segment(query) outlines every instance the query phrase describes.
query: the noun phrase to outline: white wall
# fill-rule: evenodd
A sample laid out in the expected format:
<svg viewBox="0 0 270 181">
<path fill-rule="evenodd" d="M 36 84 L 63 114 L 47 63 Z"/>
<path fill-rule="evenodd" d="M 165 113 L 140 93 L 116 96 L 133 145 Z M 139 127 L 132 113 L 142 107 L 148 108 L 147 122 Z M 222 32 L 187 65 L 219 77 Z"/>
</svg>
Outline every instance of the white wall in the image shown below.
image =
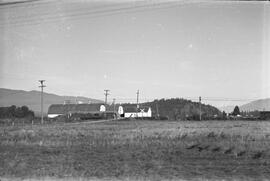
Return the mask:
<svg viewBox="0 0 270 181">
<path fill-rule="evenodd" d="M 106 107 L 103 105 L 101 105 L 100 108 L 100 112 L 105 112 L 106 111 Z"/>
<path fill-rule="evenodd" d="M 124 113 L 124 117 L 152 117 L 152 112 L 150 107 L 148 110 L 148 112 L 144 112 L 132 113 Z"/>
<path fill-rule="evenodd" d="M 131 117 L 136 117 L 136 113 L 124 113 L 124 117 L 128 117 L 126 118 Z"/>
<path fill-rule="evenodd" d="M 150 106 L 147 113 L 147 117 L 152 117 L 152 112 Z"/>
<path fill-rule="evenodd" d="M 121 114 L 119 115 L 124 114 L 123 107 L 121 106 L 119 106 L 118 110 L 118 114 Z"/>
<path fill-rule="evenodd" d="M 60 115 L 63 115 L 61 114 L 48 114 L 48 118 L 54 118 Z"/>
</svg>

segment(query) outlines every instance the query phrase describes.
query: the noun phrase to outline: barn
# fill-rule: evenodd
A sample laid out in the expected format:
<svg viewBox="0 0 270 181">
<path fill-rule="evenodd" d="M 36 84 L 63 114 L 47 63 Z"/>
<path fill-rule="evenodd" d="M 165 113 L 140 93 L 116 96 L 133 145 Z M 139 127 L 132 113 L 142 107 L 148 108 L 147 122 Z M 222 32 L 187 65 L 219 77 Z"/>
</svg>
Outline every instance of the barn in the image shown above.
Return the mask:
<svg viewBox="0 0 270 181">
<path fill-rule="evenodd" d="M 152 112 L 150 107 L 139 107 L 138 109 L 136 105 L 131 106 L 133 105 L 130 106 L 125 106 L 123 107 L 124 113 L 124 117 L 142 117 L 140 118 L 145 117 L 145 118 L 148 117 L 152 117 Z"/>
<path fill-rule="evenodd" d="M 121 117 L 152 117 L 152 112 L 150 107 L 143 107 L 137 108 L 137 105 L 107 105 L 100 103 L 98 104 L 54 104 L 49 107 L 48 112 L 48 118 L 55 118 L 58 116 L 64 115 L 68 117 L 69 118 L 92 119 L 111 119 Z"/>
<path fill-rule="evenodd" d="M 91 114 L 100 115 L 100 114 L 105 112 L 106 111 L 106 107 L 105 104 L 54 104 L 50 106 L 48 110 L 48 117 L 50 118 L 54 118 L 61 115 L 67 115 L 71 116 L 71 115 L 76 113 L 83 114 Z"/>
</svg>

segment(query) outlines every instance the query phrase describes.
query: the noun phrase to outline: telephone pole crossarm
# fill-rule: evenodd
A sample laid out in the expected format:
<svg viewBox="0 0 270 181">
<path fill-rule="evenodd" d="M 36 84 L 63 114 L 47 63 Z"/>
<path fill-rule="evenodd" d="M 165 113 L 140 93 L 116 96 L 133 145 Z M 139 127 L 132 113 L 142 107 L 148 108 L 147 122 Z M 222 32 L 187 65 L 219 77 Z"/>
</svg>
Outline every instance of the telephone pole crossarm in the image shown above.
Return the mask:
<svg viewBox="0 0 270 181">
<path fill-rule="evenodd" d="M 39 86 L 41 89 L 41 123 L 43 124 L 44 123 L 43 116 L 43 88 L 47 86 L 44 85 L 45 80 L 39 80 L 39 81 L 41 85 Z"/>
</svg>

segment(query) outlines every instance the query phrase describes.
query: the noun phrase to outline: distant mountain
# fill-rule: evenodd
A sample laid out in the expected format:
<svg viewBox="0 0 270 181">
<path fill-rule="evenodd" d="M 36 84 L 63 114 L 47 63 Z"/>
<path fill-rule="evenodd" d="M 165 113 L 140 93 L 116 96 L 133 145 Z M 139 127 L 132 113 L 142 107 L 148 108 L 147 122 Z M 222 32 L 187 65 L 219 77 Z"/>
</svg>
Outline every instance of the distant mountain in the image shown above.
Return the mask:
<svg viewBox="0 0 270 181">
<path fill-rule="evenodd" d="M 265 110 L 266 111 L 270 111 L 270 98 L 265 98 L 267 99 L 262 99 L 254 101 L 251 102 L 243 105 L 239 107 L 240 109 L 240 111 L 252 111 L 256 110 L 261 111 Z"/>
<path fill-rule="evenodd" d="M 233 111 L 235 107 L 236 106 L 230 105 L 226 106 L 220 107 L 218 109 L 221 111 L 226 111 L 224 112 L 229 113 L 233 112 Z"/>
<path fill-rule="evenodd" d="M 40 115 L 41 99 L 41 95 L 39 91 L 32 91 L 14 90 L 2 88 L 0 88 L 0 107 L 15 105 L 17 106 L 21 106 L 25 105 L 35 112 L 36 115 Z M 61 104 L 68 100 L 72 103 L 78 102 L 87 103 L 90 101 L 92 103 L 102 103 L 103 101 L 95 99 L 83 97 L 67 96 L 60 96 L 55 94 L 47 93 L 44 92 L 44 113 L 47 113 L 48 109 L 48 107 L 52 104 Z"/>
</svg>

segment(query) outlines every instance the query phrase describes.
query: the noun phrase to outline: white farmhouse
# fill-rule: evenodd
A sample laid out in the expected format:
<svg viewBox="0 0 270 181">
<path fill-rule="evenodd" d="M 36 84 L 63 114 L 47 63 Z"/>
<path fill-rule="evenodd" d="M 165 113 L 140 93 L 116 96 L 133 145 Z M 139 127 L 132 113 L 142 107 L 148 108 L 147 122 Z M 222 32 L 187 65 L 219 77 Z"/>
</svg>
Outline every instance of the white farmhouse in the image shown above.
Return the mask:
<svg viewBox="0 0 270 181">
<path fill-rule="evenodd" d="M 135 106 L 128 106 L 124 107 L 124 117 L 128 117 L 126 118 L 131 117 L 152 117 L 152 112 L 150 107 L 146 107 L 138 108 Z"/>
</svg>

